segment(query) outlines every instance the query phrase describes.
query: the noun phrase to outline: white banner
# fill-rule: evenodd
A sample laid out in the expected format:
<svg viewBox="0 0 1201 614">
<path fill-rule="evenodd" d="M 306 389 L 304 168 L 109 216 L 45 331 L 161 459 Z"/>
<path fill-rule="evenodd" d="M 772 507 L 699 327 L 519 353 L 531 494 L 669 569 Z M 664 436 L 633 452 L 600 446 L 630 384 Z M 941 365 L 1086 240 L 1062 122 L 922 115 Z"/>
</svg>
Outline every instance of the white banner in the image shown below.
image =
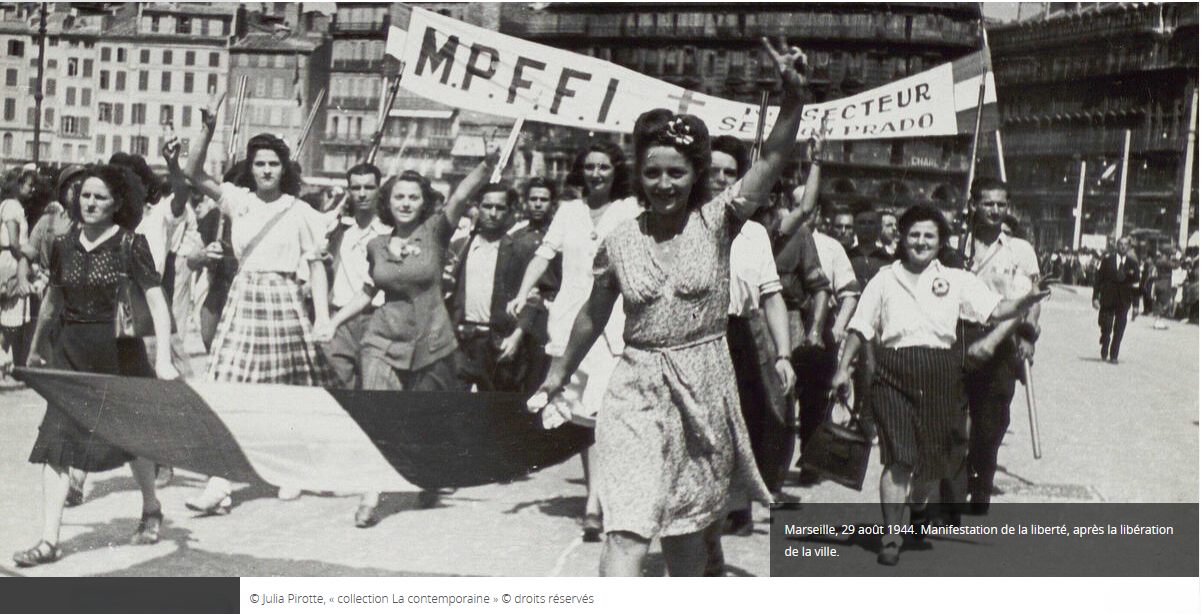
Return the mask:
<svg viewBox="0 0 1201 614">
<path fill-rule="evenodd" d="M 636 72 L 607 61 L 546 46 L 479 27 L 413 7 L 408 31 L 392 27 L 386 49 L 402 61 L 402 87 L 413 93 L 447 105 L 490 114 L 600 131 L 630 132 L 638 115 L 656 107 L 694 114 L 704 120 L 713 136 L 726 134 L 753 141 L 758 123 L 759 107 L 702 94 Z M 829 140 L 875 139 L 953 135 L 974 130 L 956 113 L 977 106 L 979 71 L 974 77 L 954 74 L 949 63 L 850 97 L 805 107 L 799 139 L 805 140 L 826 121 Z M 767 131 L 778 113 L 778 107 L 767 108 Z M 996 102 L 990 73 L 986 104 Z"/>
</svg>

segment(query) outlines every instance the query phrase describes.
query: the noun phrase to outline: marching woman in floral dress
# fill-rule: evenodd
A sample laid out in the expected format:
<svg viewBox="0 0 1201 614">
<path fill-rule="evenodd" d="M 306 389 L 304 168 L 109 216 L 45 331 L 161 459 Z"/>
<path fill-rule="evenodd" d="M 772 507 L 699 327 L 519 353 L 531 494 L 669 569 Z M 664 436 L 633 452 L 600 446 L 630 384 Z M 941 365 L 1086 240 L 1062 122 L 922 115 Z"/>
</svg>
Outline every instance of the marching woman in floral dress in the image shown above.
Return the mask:
<svg viewBox="0 0 1201 614">
<path fill-rule="evenodd" d="M 634 127 L 634 188 L 646 211 L 614 228 L 597 252 L 593 293 L 576 319 L 565 355 L 555 360 L 541 389 L 530 401 L 530 409 L 541 409 L 545 426 L 561 424 L 568 416 L 556 401 L 565 382 L 601 333 L 618 296 L 623 299 L 626 317 L 624 331 L 625 351 L 612 376 L 596 425 L 595 478 L 605 515 L 606 539 L 599 566 L 602 575 L 641 576 L 642 562 L 654 537 L 660 538 L 668 571 L 672 576 L 701 576 L 707 559 L 703 531 L 724 519 L 727 501 L 742 492 L 766 505 L 771 498 L 756 468 L 743 419 L 726 339 L 732 226 L 748 218 L 767 197 L 794 145 L 801 117 L 803 80 L 793 63 L 804 61 L 797 48 L 778 53 L 764 41 L 781 71 L 785 90 L 779 116 L 763 148 L 763 155 L 738 182 L 719 195 L 709 195 L 710 142 L 706 125 L 698 118 L 659 109 L 641 115 Z"/>
</svg>

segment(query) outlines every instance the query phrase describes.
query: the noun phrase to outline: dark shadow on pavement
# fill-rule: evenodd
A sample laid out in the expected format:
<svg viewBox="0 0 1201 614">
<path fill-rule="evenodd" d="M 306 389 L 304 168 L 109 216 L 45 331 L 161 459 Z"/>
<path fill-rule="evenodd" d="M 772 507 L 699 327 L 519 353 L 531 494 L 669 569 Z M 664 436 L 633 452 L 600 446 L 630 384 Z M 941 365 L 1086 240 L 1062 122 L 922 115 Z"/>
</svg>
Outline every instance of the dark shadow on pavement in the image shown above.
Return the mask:
<svg viewBox="0 0 1201 614">
<path fill-rule="evenodd" d="M 516 514 L 530 508 L 536 508 L 542 515 L 570 518 L 583 518 L 586 501 L 586 497 L 580 496 L 558 496 L 550 498 L 519 503 L 504 512 L 506 514 Z"/>
</svg>

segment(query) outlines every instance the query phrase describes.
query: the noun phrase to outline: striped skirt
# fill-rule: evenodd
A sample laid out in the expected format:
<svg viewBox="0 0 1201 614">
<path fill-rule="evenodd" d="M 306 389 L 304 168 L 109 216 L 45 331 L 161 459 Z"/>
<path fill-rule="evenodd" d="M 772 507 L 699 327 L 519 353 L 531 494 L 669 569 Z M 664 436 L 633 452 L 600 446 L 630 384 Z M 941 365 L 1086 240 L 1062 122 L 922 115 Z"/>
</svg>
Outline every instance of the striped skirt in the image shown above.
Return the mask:
<svg viewBox="0 0 1201 614">
<path fill-rule="evenodd" d="M 939 479 L 948 475 L 957 467 L 966 449 L 968 417 L 961 350 L 917 347 L 896 349 L 877 348 L 875 378 L 869 397 L 882 447 L 882 458 L 886 464 L 895 462 L 913 468 L 915 478 L 924 481 Z"/>
<path fill-rule="evenodd" d="M 275 272 L 242 272 L 235 277 L 213 342 L 207 373 L 208 380 L 250 383 L 271 383 L 308 386 L 331 386 L 334 379 L 327 362 L 315 344 L 297 284 L 293 276 Z"/>
</svg>

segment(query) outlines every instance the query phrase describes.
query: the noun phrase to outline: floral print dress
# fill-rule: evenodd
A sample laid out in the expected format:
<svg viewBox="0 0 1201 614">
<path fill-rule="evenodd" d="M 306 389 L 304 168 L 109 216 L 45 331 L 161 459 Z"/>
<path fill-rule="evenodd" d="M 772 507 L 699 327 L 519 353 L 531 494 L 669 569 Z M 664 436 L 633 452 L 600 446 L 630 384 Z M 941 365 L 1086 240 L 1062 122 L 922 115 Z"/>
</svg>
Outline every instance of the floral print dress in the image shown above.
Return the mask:
<svg viewBox="0 0 1201 614">
<path fill-rule="evenodd" d="M 676 256 L 670 264 L 658 260 L 653 239 L 647 231 L 648 213 L 623 223 L 606 238 L 595 260 L 596 281 L 619 291 L 625 303 L 625 352 L 610 381 L 596 427 L 596 479 L 604 509 L 606 530 L 630 532 L 646 538 L 696 533 L 724 516 L 727 502 L 734 493 L 744 493 L 765 504 L 771 497 L 758 473 L 740 409 L 737 388 L 725 336 L 728 312 L 732 203 L 740 188 L 738 183 L 691 213 L 682 234 L 674 239 Z"/>
</svg>

